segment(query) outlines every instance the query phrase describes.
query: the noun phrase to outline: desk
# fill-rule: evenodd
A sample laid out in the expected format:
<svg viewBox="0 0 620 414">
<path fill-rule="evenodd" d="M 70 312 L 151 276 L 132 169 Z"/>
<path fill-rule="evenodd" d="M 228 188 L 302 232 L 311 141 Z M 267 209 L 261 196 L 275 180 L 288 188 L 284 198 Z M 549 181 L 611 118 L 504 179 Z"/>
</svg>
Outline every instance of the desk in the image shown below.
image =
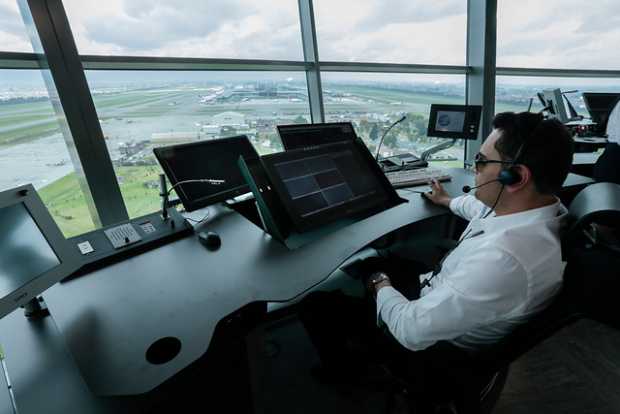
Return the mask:
<svg viewBox="0 0 620 414">
<path fill-rule="evenodd" d="M 202 247 L 195 236 L 183 239 L 51 288 L 43 295 L 53 317 L 29 323 L 19 310 L 0 320 L 0 340 L 7 354 L 7 364 L 21 414 L 43 412 L 130 412 L 134 400 L 115 397 L 147 393 L 203 356 L 209 347 L 216 324 L 250 303 L 292 300 L 328 278 L 346 259 L 378 238 L 405 226 L 434 217 L 449 216 L 449 211 L 422 200 L 418 194 L 401 190 L 400 195 L 410 201 L 339 230 L 297 250 L 289 251 L 239 214 L 220 207 L 210 207 L 211 217 L 201 227 L 221 234 L 222 248 L 212 253 Z M 144 353 L 155 340 L 165 337 L 176 337 L 183 343 L 180 353 L 172 361 L 159 365 L 149 364 Z M 452 168 L 453 180 L 444 184 L 451 194 L 460 194 L 462 186 L 473 184 L 473 172 Z M 575 190 L 591 183 L 590 179 L 570 174 L 564 188 Z M 60 401 L 54 397 L 60 394 L 67 396 Z"/>
</svg>

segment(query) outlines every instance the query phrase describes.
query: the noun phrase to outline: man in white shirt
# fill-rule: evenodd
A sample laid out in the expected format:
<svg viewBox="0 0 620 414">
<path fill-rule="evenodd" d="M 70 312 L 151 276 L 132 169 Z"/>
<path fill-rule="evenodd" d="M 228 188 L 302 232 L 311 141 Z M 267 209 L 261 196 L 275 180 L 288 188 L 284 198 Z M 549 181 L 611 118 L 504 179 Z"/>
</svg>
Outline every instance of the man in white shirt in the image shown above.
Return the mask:
<svg viewBox="0 0 620 414">
<path fill-rule="evenodd" d="M 442 341 L 461 349 L 476 351 L 495 343 L 533 315 L 542 310 L 560 289 L 565 265 L 561 259 L 559 230 L 566 211 L 555 195 L 560 190 L 572 163 L 573 146 L 571 137 L 565 127 L 557 120 L 543 120 L 542 115 L 530 113 L 501 113 L 493 121 L 494 130 L 484 142 L 475 160 L 475 194 L 451 198 L 437 181 L 432 183 L 432 191 L 424 195 L 431 202 L 448 207 L 456 214 L 470 221 L 457 246 L 442 261 L 437 270 L 417 276 L 402 268 L 373 272 L 369 279 L 369 290 L 376 295 L 376 320 L 387 328 L 391 342 L 397 341 L 399 346 L 387 345 L 391 357 L 427 349 Z M 355 308 L 352 299 L 327 298 L 328 294 L 318 294 L 302 303 L 300 317 L 325 364 L 340 369 L 352 369 L 358 356 L 347 340 L 345 333 L 373 342 L 372 349 L 375 354 L 381 352 L 377 347 L 376 334 L 356 334 L 354 330 L 369 329 L 367 325 L 353 324 L 342 317 L 352 318 L 349 308 Z M 392 276 L 409 280 L 409 285 L 420 285 L 418 294 L 404 296 L 403 280 L 398 280 L 398 290 L 392 286 Z"/>
</svg>

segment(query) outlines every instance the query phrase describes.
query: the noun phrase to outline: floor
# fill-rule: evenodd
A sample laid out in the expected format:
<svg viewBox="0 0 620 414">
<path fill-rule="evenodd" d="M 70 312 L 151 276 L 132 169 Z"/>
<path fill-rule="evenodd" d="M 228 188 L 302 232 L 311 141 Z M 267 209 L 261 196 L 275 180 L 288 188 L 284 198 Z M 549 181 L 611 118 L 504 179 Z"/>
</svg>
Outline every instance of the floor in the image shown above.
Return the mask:
<svg viewBox="0 0 620 414">
<path fill-rule="evenodd" d="M 494 411 L 495 414 L 582 413 L 603 414 L 620 413 L 620 332 L 594 321 L 583 320 L 566 328 L 525 355 L 513 364 L 505 387 Z M 375 387 L 363 386 L 328 386 L 315 381 L 310 374 L 310 369 L 318 362 L 318 358 L 301 324 L 294 318 L 289 318 L 266 327 L 252 367 L 254 390 L 254 405 L 257 413 L 318 413 L 322 414 L 352 412 L 357 414 L 385 412 L 386 394 Z M 395 412 L 406 412 L 402 403 Z"/>
</svg>

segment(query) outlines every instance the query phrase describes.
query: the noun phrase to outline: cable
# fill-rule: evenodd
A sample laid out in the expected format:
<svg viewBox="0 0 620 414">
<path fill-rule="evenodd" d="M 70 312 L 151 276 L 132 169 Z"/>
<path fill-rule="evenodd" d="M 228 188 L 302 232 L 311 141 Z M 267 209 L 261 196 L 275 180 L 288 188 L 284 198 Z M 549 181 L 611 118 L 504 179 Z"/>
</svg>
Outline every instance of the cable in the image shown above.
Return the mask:
<svg viewBox="0 0 620 414">
<path fill-rule="evenodd" d="M 377 162 L 380 154 L 380 149 L 383 141 L 388 132 L 395 126 L 406 119 L 406 115 L 403 115 L 400 119 L 393 123 L 383 134 L 377 147 L 377 152 L 375 158 Z"/>
<path fill-rule="evenodd" d="M 166 195 L 169 195 L 172 190 L 176 187 L 182 184 L 191 183 L 207 183 L 213 185 L 220 185 L 225 183 L 225 180 L 219 179 L 192 179 L 190 180 L 185 180 L 178 182 L 171 187 L 167 192 Z"/>
<path fill-rule="evenodd" d="M 505 187 L 505 185 L 502 185 L 502 186 L 494 203 L 490 210 L 485 214 L 486 215 L 482 218 L 485 219 L 489 216 L 491 212 L 493 212 L 498 203 L 501 196 Z"/>
</svg>

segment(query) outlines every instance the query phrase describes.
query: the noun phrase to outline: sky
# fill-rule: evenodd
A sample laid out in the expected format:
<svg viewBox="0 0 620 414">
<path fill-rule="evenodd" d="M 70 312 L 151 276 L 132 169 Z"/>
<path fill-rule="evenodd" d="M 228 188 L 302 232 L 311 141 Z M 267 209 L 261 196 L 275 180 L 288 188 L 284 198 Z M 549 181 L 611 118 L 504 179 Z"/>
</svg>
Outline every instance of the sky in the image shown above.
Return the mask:
<svg viewBox="0 0 620 414">
<path fill-rule="evenodd" d="M 303 60 L 297 0 L 105 0 L 63 0 L 78 48 L 81 54 Z M 465 65 L 466 0 L 314 0 L 319 53 L 320 60 L 461 65 Z M 615 52 L 614 46 L 620 43 L 620 0 L 590 0 L 585 6 L 583 0 L 498 0 L 498 66 L 555 68 L 620 69 L 620 54 Z M 32 52 L 32 48 L 14 0 L 0 0 L 0 50 Z"/>
</svg>

